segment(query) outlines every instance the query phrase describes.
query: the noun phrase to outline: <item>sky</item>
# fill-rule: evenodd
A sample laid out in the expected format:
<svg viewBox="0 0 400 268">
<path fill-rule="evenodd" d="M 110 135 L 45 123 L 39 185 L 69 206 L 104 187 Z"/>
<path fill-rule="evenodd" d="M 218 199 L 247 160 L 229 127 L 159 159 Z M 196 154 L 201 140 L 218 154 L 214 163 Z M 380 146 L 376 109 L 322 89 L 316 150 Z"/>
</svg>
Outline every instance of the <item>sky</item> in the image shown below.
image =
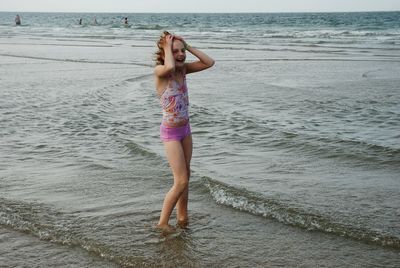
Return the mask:
<svg viewBox="0 0 400 268">
<path fill-rule="evenodd" d="M 323 12 L 384 11 L 400 11 L 400 0 L 0 0 L 0 11 L 27 12 L 108 12 L 130 13 L 151 12 L 157 13 L 182 12 L 216 12 L 220 13 L 231 12 Z"/>
</svg>

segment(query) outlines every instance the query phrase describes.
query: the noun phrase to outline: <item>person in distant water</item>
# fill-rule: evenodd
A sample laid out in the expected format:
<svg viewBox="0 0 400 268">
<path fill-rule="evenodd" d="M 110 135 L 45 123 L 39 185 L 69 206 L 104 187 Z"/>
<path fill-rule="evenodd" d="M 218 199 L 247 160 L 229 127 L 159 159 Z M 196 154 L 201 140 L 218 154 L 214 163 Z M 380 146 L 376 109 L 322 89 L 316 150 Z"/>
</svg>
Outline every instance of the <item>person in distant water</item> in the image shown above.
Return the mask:
<svg viewBox="0 0 400 268">
<path fill-rule="evenodd" d="M 79 23 L 79 25 L 82 25 L 82 18 L 80 18 Z"/>
<path fill-rule="evenodd" d="M 160 137 L 164 144 L 167 159 L 171 168 L 174 178 L 174 182 L 172 187 L 165 196 L 159 221 L 157 227 L 166 232 L 174 230 L 169 224 L 169 219 L 174 208 L 177 207 L 177 225 L 182 228 L 188 227 L 188 196 L 190 172 L 190 163 L 192 155 L 192 140 L 191 129 L 189 123 L 189 104 L 188 91 L 186 81 L 186 75 L 192 73 L 201 71 L 214 66 L 214 60 L 204 53 L 199 50 L 188 45 L 182 37 L 171 34 L 165 31 L 157 42 L 158 50 L 155 54 L 156 58 L 156 64 L 154 72 L 156 91 L 159 98 L 163 113 L 162 122 L 160 128 Z M 186 54 L 188 51 L 199 60 L 192 62 L 186 62 Z"/>
<path fill-rule="evenodd" d="M 125 25 L 128 25 L 128 19 L 129 18 L 125 17 L 124 22 Z"/>
<path fill-rule="evenodd" d="M 94 25 L 97 25 L 98 23 L 96 17 L 94 19 Z"/>
<path fill-rule="evenodd" d="M 15 18 L 15 21 L 16 25 L 21 25 L 21 19 L 18 13 Z"/>
</svg>

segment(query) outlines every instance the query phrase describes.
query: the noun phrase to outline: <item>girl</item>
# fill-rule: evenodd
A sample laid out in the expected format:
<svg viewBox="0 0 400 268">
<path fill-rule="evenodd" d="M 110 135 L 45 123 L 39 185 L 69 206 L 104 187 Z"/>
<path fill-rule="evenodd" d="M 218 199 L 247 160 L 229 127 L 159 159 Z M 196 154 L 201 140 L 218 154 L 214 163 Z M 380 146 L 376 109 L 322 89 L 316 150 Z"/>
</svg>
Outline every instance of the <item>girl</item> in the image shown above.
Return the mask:
<svg viewBox="0 0 400 268">
<path fill-rule="evenodd" d="M 154 70 L 157 93 L 159 97 L 163 112 L 162 122 L 160 128 L 160 137 L 164 144 L 167 159 L 172 170 L 174 181 L 173 185 L 165 197 L 159 221 L 157 227 L 163 230 L 170 230 L 171 228 L 168 223 L 171 214 L 175 206 L 177 207 L 177 225 L 183 228 L 187 227 L 188 223 L 187 207 L 188 203 L 188 189 L 190 173 L 190 163 L 192 155 L 192 139 L 189 118 L 188 108 L 189 104 L 188 97 L 188 91 L 186 83 L 186 74 L 202 71 L 214 65 L 214 60 L 199 50 L 188 45 L 183 38 L 166 32 L 164 32 L 157 43 L 158 49 L 156 53 L 156 66 Z M 195 62 L 186 63 L 186 51 L 198 58 Z"/>
</svg>

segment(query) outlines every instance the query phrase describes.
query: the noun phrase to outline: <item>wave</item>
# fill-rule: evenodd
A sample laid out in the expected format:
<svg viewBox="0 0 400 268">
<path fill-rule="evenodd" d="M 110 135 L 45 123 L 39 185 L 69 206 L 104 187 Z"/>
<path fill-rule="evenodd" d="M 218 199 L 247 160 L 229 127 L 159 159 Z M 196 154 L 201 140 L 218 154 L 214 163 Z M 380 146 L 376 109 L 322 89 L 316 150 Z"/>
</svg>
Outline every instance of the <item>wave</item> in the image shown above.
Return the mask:
<svg viewBox="0 0 400 268">
<path fill-rule="evenodd" d="M 339 139 L 340 138 L 335 139 L 327 137 L 315 137 L 311 135 L 283 131 L 279 133 L 279 138 L 276 138 L 268 143 L 268 146 L 276 147 L 281 149 L 300 150 L 304 153 L 308 153 L 319 157 L 328 158 L 335 158 L 354 162 L 359 161 L 361 165 L 388 165 L 395 168 L 398 168 L 400 164 L 400 149 L 398 149 L 386 146 L 373 144 L 362 141 Z"/>
<path fill-rule="evenodd" d="M 157 24 L 150 24 L 146 25 L 140 24 L 139 25 L 135 25 L 133 28 L 133 29 L 142 30 L 162 30 L 166 28 L 166 26 L 164 26 Z"/>
<path fill-rule="evenodd" d="M 307 155 L 312 158 L 336 159 L 359 166 L 376 166 L 399 170 L 400 164 L 400 148 L 389 145 L 383 145 L 365 141 L 336 136 L 309 133 L 302 131 L 290 130 L 267 120 L 256 121 L 239 112 L 234 112 L 230 114 L 225 114 L 216 109 L 212 110 L 201 106 L 192 105 L 192 117 L 196 119 L 196 128 L 201 129 L 202 133 L 208 134 L 207 129 L 213 126 L 210 122 L 216 122 L 228 126 L 227 130 L 220 131 L 219 134 L 222 138 L 236 144 L 238 143 L 257 148 L 269 148 L 292 152 L 298 152 L 303 155 Z M 322 104 L 317 102 L 312 102 L 314 107 Z M 208 119 L 203 121 L 203 117 Z"/>
<path fill-rule="evenodd" d="M 223 205 L 258 216 L 274 219 L 282 223 L 311 231 L 318 231 L 341 236 L 377 245 L 399 249 L 400 247 L 400 237 L 396 237 L 389 234 L 368 229 L 339 223 L 332 219 L 316 214 L 305 211 L 299 208 L 292 207 L 279 200 L 268 198 L 259 194 L 243 189 L 239 189 L 207 177 L 202 177 L 202 184 L 206 187 L 213 198 L 217 203 Z"/>
<path fill-rule="evenodd" d="M 360 58 L 258 58 L 256 59 L 221 59 L 217 61 L 222 62 L 268 62 L 279 61 L 303 61 L 310 62 L 314 61 L 335 62 L 400 62 L 400 60 L 398 59 L 380 58 L 372 59 L 374 58 L 368 58 L 364 59 Z"/>
<path fill-rule="evenodd" d="M 144 66 L 148 67 L 152 67 L 152 65 L 150 64 L 141 63 L 125 62 L 105 61 L 84 60 L 70 59 L 51 58 L 45 57 L 30 56 L 24 55 L 20 55 L 10 54 L 0 53 L 0 56 L 11 57 L 23 58 L 32 59 L 42 60 L 55 61 L 65 62 L 80 63 L 87 63 L 104 64 L 108 64 L 127 65 Z"/>
<path fill-rule="evenodd" d="M 89 44 L 91 45 L 83 44 L 76 44 L 58 43 L 36 43 L 30 42 L 32 43 L 26 42 L 25 42 L 22 44 L 15 43 L 11 42 L 1 42 L 1 44 L 3 44 L 15 46 L 21 45 L 38 46 L 53 46 L 72 47 L 113 47 L 112 45 L 102 44 Z M 61 40 L 59 41 L 63 41 L 65 40 Z M 85 42 L 87 42 L 86 40 Z"/>
<path fill-rule="evenodd" d="M 4 198 L 0 198 L 0 226 L 35 236 L 42 240 L 62 245 L 80 248 L 90 253 L 117 264 L 123 267 L 143 267 L 143 264 L 149 264 L 149 267 L 157 266 L 154 261 L 136 254 L 128 255 L 123 255 L 118 249 L 109 244 L 86 237 L 81 231 L 90 228 L 87 221 L 72 215 L 65 214 L 39 203 L 30 203 L 26 202 L 9 200 Z"/>
<path fill-rule="evenodd" d="M 251 51 L 258 51 L 279 52 L 289 52 L 310 53 L 314 53 L 312 54 L 319 53 L 327 54 L 332 53 L 339 53 L 344 52 L 346 51 L 342 49 L 328 50 L 304 50 L 298 49 L 278 48 L 260 48 L 240 47 L 221 47 L 209 46 L 204 48 L 207 48 L 205 49 L 224 50 L 230 50 Z"/>
<path fill-rule="evenodd" d="M 157 154 L 149 150 L 148 150 L 144 147 L 143 147 L 136 143 L 129 141 L 131 142 L 126 143 L 125 147 L 129 153 L 132 153 L 136 155 L 140 155 L 149 158 L 154 159 L 155 157 L 157 160 L 160 156 Z"/>
<path fill-rule="evenodd" d="M 328 48 L 332 49 L 349 50 L 353 50 L 362 52 L 364 51 L 377 50 L 382 51 L 380 50 L 391 51 L 396 51 L 400 50 L 400 48 L 396 47 L 382 47 L 376 46 L 378 47 L 370 46 L 366 47 L 365 45 L 361 47 L 353 46 L 352 47 L 350 42 L 341 42 L 343 43 L 335 42 L 320 41 L 313 43 L 309 43 L 311 42 L 301 40 L 297 40 L 297 41 L 285 45 L 290 47 L 293 46 L 297 47 L 299 46 L 304 47 L 321 48 L 325 49 Z M 383 43 L 388 44 L 394 43 L 391 41 L 386 41 Z M 355 42 L 354 45 L 358 45 Z M 344 44 L 342 45 L 339 44 Z"/>
<path fill-rule="evenodd" d="M 153 77 L 153 74 L 149 73 L 151 74 L 146 74 L 131 78 L 125 80 L 123 81 L 130 82 L 136 82 L 145 80 L 149 80 L 148 79 Z"/>
<path fill-rule="evenodd" d="M 315 38 L 329 39 L 334 38 L 348 38 L 355 37 L 353 38 L 366 37 L 398 37 L 400 34 L 396 31 L 390 32 L 374 31 L 370 29 L 350 31 L 344 30 L 345 31 L 339 30 L 329 30 L 325 29 L 323 30 L 317 30 L 313 31 L 305 30 L 298 30 L 290 32 L 284 33 L 275 32 L 265 33 L 263 35 L 264 38 L 281 39 L 279 38 L 288 39 L 294 39 Z"/>
</svg>

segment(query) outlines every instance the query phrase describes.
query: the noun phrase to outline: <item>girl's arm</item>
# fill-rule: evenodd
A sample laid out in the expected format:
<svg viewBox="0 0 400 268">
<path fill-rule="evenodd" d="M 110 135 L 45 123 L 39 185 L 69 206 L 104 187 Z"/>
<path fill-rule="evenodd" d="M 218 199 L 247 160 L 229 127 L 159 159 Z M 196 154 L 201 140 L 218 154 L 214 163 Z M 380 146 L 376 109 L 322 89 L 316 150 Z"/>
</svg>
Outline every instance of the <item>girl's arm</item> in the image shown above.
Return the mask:
<svg viewBox="0 0 400 268">
<path fill-rule="evenodd" d="M 192 62 L 186 64 L 186 74 L 190 73 L 197 72 L 204 70 L 213 66 L 215 62 L 214 60 L 203 52 L 197 49 L 190 46 L 180 37 L 174 37 L 180 39 L 184 43 L 186 50 L 199 59 L 199 61 Z"/>
<path fill-rule="evenodd" d="M 161 77 L 165 77 L 169 74 L 175 70 L 175 62 L 172 51 L 173 36 L 172 35 L 168 35 L 167 37 L 166 35 L 166 41 L 163 47 L 165 55 L 164 56 L 164 65 L 157 65 L 155 68 L 154 72 L 156 76 Z"/>
</svg>

